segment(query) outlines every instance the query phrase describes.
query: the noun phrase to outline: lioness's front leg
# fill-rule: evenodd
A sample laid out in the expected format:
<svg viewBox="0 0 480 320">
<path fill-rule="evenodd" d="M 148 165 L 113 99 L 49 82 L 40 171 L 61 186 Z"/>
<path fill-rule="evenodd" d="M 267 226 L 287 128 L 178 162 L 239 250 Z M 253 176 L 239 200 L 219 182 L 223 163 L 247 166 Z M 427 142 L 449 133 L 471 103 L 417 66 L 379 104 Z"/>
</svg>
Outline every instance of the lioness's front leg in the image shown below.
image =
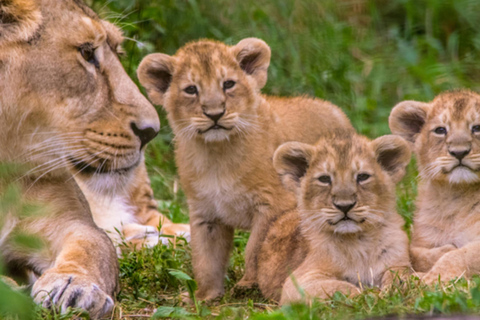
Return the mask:
<svg viewBox="0 0 480 320">
<path fill-rule="evenodd" d="M 29 192 L 25 198 L 45 205 L 45 214 L 33 217 L 20 217 L 9 237 L 4 243 L 0 250 L 6 262 L 16 266 L 23 265 L 28 267 L 39 276 L 32 289 L 32 295 L 36 301 L 46 307 L 56 306 L 63 312 L 69 307 L 77 307 L 88 311 L 92 318 L 98 318 L 111 310 L 114 304 L 114 299 L 118 285 L 118 263 L 114 246 L 104 231 L 98 228 L 94 223 L 87 203 L 74 181 L 67 176 L 62 176 L 57 179 L 52 178 L 48 181 L 39 180 L 33 187 L 29 187 Z M 27 249 L 20 247 L 13 236 L 18 232 L 29 234 L 42 241 L 45 245 L 42 250 Z M 30 186 L 30 182 L 25 185 Z"/>
<path fill-rule="evenodd" d="M 118 275 L 118 267 L 115 252 L 109 238 L 101 231 L 93 226 L 76 226 L 65 232 L 65 236 L 58 239 L 63 244 L 52 268 L 45 271 L 35 283 L 32 290 L 32 295 L 36 302 L 48 308 L 55 304 L 63 313 L 69 307 L 75 307 L 87 310 L 92 318 L 97 318 L 111 311 L 114 305 L 114 298 L 116 291 Z"/>
<path fill-rule="evenodd" d="M 446 253 L 456 249 L 454 245 L 448 244 L 441 247 L 429 248 L 414 246 L 411 247 L 410 250 L 412 265 L 415 271 L 421 272 L 425 272 L 429 271 L 440 258 Z"/>
<path fill-rule="evenodd" d="M 206 220 L 203 217 L 192 215 L 190 219 L 191 231 L 192 261 L 195 278 L 198 284 L 198 290 L 196 295 L 199 300 L 211 300 L 223 296 L 224 292 L 224 277 L 229 257 L 233 242 L 234 229 L 221 223 L 216 220 L 212 221 Z"/>
</svg>

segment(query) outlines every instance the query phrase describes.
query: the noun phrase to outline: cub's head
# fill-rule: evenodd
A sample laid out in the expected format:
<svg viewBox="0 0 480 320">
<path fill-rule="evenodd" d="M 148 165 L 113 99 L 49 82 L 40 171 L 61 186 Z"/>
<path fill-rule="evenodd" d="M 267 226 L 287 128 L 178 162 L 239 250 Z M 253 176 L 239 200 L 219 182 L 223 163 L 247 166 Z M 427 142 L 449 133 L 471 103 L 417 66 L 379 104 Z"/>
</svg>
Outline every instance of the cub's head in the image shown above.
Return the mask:
<svg viewBox="0 0 480 320">
<path fill-rule="evenodd" d="M 228 46 L 222 43 L 206 40 L 190 43 L 179 49 L 174 56 L 163 54 L 151 54 L 144 58 L 138 69 L 138 76 L 141 83 L 147 90 L 149 96 L 153 103 L 163 105 L 168 114 L 170 124 L 178 138 L 186 140 L 197 140 L 209 143 L 227 141 L 241 135 L 247 134 L 251 128 L 256 127 L 256 107 L 259 101 L 259 91 L 265 85 L 267 78 L 267 71 L 270 60 L 270 49 L 266 43 L 259 39 L 249 38 L 241 41 L 236 46 Z"/>
<path fill-rule="evenodd" d="M 404 175 L 406 166 L 410 159 L 410 150 L 407 142 L 400 137 L 391 135 L 383 136 L 372 141 L 364 137 L 341 134 L 319 140 L 314 146 L 297 142 L 289 142 L 282 145 L 277 149 L 274 155 L 274 165 L 286 187 L 296 192 L 303 224 L 311 233 L 322 232 L 341 234 L 353 234 L 368 231 L 381 225 L 388 215 L 395 211 L 395 185 Z"/>
<path fill-rule="evenodd" d="M 142 160 L 142 149 L 159 131 L 159 119 L 154 108 L 142 95 L 123 69 L 119 57 L 122 35 L 114 25 L 102 20 L 79 0 L 10 0 L 0 2 L 0 113 L 1 135 L 5 137 L 7 145 L 21 144 L 28 145 L 24 149 L 23 160 L 43 164 L 34 171 L 42 174 L 61 167 L 69 167 L 78 177 L 87 179 L 98 186 L 102 184 L 112 188 L 116 178 L 126 177 Z"/>
<path fill-rule="evenodd" d="M 411 101 L 404 101 L 395 106 L 390 115 L 389 122 L 392 133 L 402 136 L 409 141 L 414 144 L 421 178 L 441 183 L 460 184 L 480 183 L 480 95 L 470 91 L 454 91 L 440 94 L 430 103 Z"/>
</svg>

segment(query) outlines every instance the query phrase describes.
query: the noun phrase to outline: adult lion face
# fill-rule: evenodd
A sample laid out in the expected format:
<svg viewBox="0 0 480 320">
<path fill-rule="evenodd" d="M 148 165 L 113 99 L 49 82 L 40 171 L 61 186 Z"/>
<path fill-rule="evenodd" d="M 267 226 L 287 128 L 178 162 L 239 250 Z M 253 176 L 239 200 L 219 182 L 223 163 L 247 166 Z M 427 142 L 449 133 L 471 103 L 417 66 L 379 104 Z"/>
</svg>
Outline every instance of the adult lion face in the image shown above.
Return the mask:
<svg viewBox="0 0 480 320">
<path fill-rule="evenodd" d="M 470 184 L 480 182 L 480 95 L 470 91 L 454 91 L 440 94 L 430 103 L 411 101 L 405 101 L 398 104 L 392 111 L 389 122 L 392 132 L 403 136 L 414 144 L 421 178 L 428 181 L 435 181 L 440 183 L 461 184 Z"/>
<path fill-rule="evenodd" d="M 142 95 L 123 69 L 118 56 L 122 37 L 118 29 L 109 23 L 99 19 L 96 14 L 82 3 L 75 0 L 62 1 L 54 0 L 28 1 L 15 1 L 3 11 L 8 13 L 10 23 L 0 26 L 0 91 L 4 93 L 0 99 L 2 121 L 6 123 L 8 139 L 26 145 L 20 156 L 23 161 L 43 164 L 35 169 L 41 175 L 61 167 L 67 167 L 80 177 L 88 177 L 88 183 L 97 188 L 117 184 L 131 172 L 142 160 L 142 148 L 157 134 L 160 125 L 157 113 L 151 105 Z M 8 154 L 9 160 L 15 160 L 19 155 Z"/>
</svg>

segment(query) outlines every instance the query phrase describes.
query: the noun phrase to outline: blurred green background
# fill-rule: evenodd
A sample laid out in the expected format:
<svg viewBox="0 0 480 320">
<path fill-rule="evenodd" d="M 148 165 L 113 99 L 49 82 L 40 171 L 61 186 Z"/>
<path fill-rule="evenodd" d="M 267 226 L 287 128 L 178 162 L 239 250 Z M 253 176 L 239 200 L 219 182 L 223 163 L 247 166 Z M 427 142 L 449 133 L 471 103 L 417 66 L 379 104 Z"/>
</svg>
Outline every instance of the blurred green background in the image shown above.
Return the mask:
<svg viewBox="0 0 480 320">
<path fill-rule="evenodd" d="M 354 125 L 361 133 L 374 137 L 389 133 L 387 118 L 391 109 L 398 102 L 408 99 L 428 101 L 441 91 L 458 88 L 477 89 L 480 76 L 479 52 L 480 46 L 480 0 L 308 0 L 271 1 L 263 0 L 143 0 L 139 1 L 119 0 L 113 1 L 87 0 L 94 10 L 123 29 L 126 37 L 124 47 L 127 53 L 122 63 L 134 80 L 137 67 L 144 55 L 154 52 L 173 54 L 186 43 L 201 38 L 210 38 L 233 44 L 246 37 L 259 37 L 271 45 L 272 55 L 268 82 L 263 92 L 276 95 L 310 95 L 331 101 L 346 111 Z M 159 106 L 163 127 L 160 135 L 147 149 L 147 160 L 155 193 L 164 212 L 176 221 L 186 221 L 185 200 L 177 183 L 172 148 L 172 136 L 163 112 Z M 408 211 L 412 207 L 408 205 L 404 209 Z"/>
<path fill-rule="evenodd" d="M 85 0 L 103 18 L 121 26 L 126 38 L 124 46 L 126 54 L 122 61 L 127 71 L 136 82 L 136 68 L 145 55 L 154 52 L 172 54 L 187 42 L 210 37 L 233 45 L 245 37 L 259 37 L 271 45 L 272 57 L 268 81 L 263 93 L 283 96 L 308 95 L 331 101 L 344 109 L 358 131 L 372 138 L 389 132 L 387 119 L 391 108 L 398 102 L 408 99 L 428 101 L 441 91 L 459 88 L 478 90 L 480 75 L 480 0 L 293 0 L 283 1 L 251 0 Z M 386 294 L 368 292 L 355 300 L 336 298 L 331 302 L 311 307 L 284 308 L 269 315 L 273 319 L 318 319 L 337 319 L 397 313 L 433 313 L 480 312 L 480 278 L 473 284 L 462 281 L 443 290 L 427 291 L 417 285 Z M 131 253 L 120 259 L 122 289 L 114 318 L 122 318 L 122 312 L 136 314 L 151 315 L 158 305 L 178 306 L 178 292 L 186 290 L 182 281 L 172 276 L 172 270 L 182 270 L 191 275 L 188 247 L 175 248 L 159 247 Z M 161 134 L 148 146 L 146 159 L 155 194 L 162 212 L 177 222 L 188 222 L 185 198 L 178 183 L 173 153 L 173 137 L 162 108 L 158 107 L 162 122 Z M 270 310 L 268 305 L 250 299 L 230 300 L 228 294 L 218 309 L 211 309 L 220 318 L 242 318 L 258 311 Z M 414 208 L 416 181 L 413 163 L 408 174 L 397 190 L 399 211 L 406 219 L 408 230 Z M 0 285 L 0 315 L 10 311 L 24 320 L 32 307 L 31 302 L 5 286 Z M 243 272 L 243 249 L 249 234 L 237 233 L 226 286 L 231 287 Z M 39 311 L 36 318 L 58 319 L 71 317 Z"/>
</svg>

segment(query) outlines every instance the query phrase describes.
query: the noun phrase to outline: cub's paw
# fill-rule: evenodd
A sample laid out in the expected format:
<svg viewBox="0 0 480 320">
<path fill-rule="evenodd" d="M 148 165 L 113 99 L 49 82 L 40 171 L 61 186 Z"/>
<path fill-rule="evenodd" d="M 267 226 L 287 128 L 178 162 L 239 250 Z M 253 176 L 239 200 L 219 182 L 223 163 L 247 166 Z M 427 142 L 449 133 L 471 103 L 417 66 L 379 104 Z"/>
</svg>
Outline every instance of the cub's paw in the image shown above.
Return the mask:
<svg viewBox="0 0 480 320">
<path fill-rule="evenodd" d="M 45 272 L 35 283 L 32 290 L 32 295 L 36 303 L 41 305 L 46 308 L 50 308 L 54 307 L 60 310 L 60 312 L 65 313 L 68 307 L 84 309 L 89 312 L 91 318 L 96 319 L 110 312 L 114 305 L 113 299 L 102 290 L 92 281 L 87 277 L 81 275 L 67 274 L 51 272 Z"/>
<path fill-rule="evenodd" d="M 439 277 L 441 282 L 447 282 L 456 278 L 462 277 L 464 274 L 464 272 L 457 270 L 448 270 L 438 271 L 434 269 L 432 269 L 432 270 L 426 273 L 422 278 L 422 280 L 425 284 L 430 285 L 438 283 L 439 279 Z"/>
<path fill-rule="evenodd" d="M 224 296 L 225 292 L 223 288 L 220 290 L 208 290 L 202 291 L 204 290 L 198 290 L 195 294 L 197 300 L 200 301 L 206 301 L 206 302 L 211 304 L 217 302 Z"/>
<path fill-rule="evenodd" d="M 245 282 L 240 281 L 240 282 L 235 285 L 232 289 L 231 292 L 231 296 L 236 299 L 250 298 L 255 299 L 260 299 L 263 297 L 257 283 L 252 281 L 250 282 L 245 281 Z"/>
</svg>

